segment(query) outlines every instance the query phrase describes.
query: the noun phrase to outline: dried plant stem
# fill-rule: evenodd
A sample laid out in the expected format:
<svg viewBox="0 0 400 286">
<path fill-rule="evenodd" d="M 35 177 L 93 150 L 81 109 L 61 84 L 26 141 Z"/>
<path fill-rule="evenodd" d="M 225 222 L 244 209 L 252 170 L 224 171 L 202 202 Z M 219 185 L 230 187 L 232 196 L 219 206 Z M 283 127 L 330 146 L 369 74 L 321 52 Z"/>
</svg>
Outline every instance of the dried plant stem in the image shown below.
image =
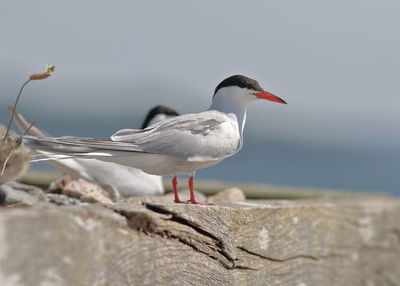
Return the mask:
<svg viewBox="0 0 400 286">
<path fill-rule="evenodd" d="M 32 122 L 28 128 L 26 130 L 23 135 L 18 140 L 16 145 L 12 146 L 12 148 L 10 152 L 6 158 L 3 164 L 2 169 L 0 174 L 0 178 L 4 174 L 6 166 L 14 151 L 16 147 L 20 146 L 21 145 L 23 136 L 24 136 L 28 133 L 31 128 L 35 123 L 36 122 Z M 15 112 L 15 108 L 14 106 L 14 110 Z"/>
<path fill-rule="evenodd" d="M 0 175 L 0 177 L 3 176 L 3 175 L 5 171 L 6 166 L 13 153 L 14 149 L 15 146 L 13 146 L 10 152 L 6 158 L 3 164 L 2 169 Z"/>
<path fill-rule="evenodd" d="M 31 74 L 29 78 L 21 87 L 18 95 L 16 99 L 11 117 L 5 134 L 2 140 L 3 145 L 9 133 L 14 116 L 16 111 L 16 107 L 18 103 L 20 97 L 25 86 L 32 80 L 41 80 L 45 79 L 49 77 L 54 73 L 55 67 L 52 65 L 47 64 L 45 67 L 44 72 L 35 74 Z"/>
<path fill-rule="evenodd" d="M 15 114 L 16 108 L 17 105 L 20 97 L 25 86 L 29 83 L 31 79 L 28 79 L 21 87 L 18 95 L 14 104 L 13 110 L 8 126 L 5 134 L 2 140 L 4 144 L 4 142 L 6 139 L 10 130 L 13 119 Z"/>
</svg>

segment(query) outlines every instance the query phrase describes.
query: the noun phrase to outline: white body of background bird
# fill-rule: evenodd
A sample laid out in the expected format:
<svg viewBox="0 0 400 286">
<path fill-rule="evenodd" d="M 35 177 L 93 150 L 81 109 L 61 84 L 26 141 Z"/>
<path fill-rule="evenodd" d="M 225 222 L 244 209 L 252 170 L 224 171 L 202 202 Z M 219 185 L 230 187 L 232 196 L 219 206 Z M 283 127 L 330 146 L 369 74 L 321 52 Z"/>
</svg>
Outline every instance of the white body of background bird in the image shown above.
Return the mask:
<svg viewBox="0 0 400 286">
<path fill-rule="evenodd" d="M 138 196 L 149 196 L 160 195 L 164 193 L 164 188 L 162 183 L 162 179 L 160 176 L 148 174 L 139 169 L 113 163 L 101 161 L 94 159 L 71 158 L 54 161 L 50 160 L 46 162 L 63 173 L 68 174 L 73 178 L 83 178 L 87 180 L 109 185 L 115 187 L 120 194 L 125 197 Z M 149 111 L 142 125 L 142 129 L 148 126 L 179 115 L 176 111 L 168 107 L 162 106 L 156 106 Z M 21 132 L 25 132 L 29 127 L 31 123 L 25 119 L 22 115 L 16 112 L 14 120 Z M 51 137 L 48 133 L 35 125 L 34 124 L 28 132 L 28 135 L 44 137 Z M 42 154 L 47 154 L 41 150 L 37 151 Z"/>
</svg>

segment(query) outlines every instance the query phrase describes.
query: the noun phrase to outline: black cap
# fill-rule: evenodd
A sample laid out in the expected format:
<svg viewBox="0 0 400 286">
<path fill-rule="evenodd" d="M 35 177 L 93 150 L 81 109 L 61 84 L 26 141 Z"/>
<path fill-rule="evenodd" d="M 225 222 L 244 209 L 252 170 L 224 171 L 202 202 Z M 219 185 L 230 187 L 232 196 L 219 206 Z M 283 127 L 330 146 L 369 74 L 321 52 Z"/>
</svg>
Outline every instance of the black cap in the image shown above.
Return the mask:
<svg viewBox="0 0 400 286">
<path fill-rule="evenodd" d="M 247 77 L 242 75 L 234 75 L 225 79 L 220 83 L 219 83 L 214 92 L 214 96 L 220 88 L 232 86 L 237 86 L 242 88 L 246 88 L 251 90 L 260 91 L 260 92 L 264 91 L 256 80 Z"/>
<path fill-rule="evenodd" d="M 143 129 L 147 127 L 152 119 L 156 116 L 160 114 L 164 114 L 170 116 L 179 116 L 179 113 L 177 112 L 173 109 L 162 105 L 158 105 L 150 110 L 147 115 L 143 123 L 141 128 Z"/>
</svg>

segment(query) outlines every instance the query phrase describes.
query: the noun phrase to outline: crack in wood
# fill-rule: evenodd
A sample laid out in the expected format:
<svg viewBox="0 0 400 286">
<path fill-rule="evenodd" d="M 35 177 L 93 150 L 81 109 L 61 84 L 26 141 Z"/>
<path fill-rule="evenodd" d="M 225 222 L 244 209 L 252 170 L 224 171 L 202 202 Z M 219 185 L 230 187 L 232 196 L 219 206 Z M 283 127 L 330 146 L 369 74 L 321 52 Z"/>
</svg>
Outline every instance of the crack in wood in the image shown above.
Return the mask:
<svg viewBox="0 0 400 286">
<path fill-rule="evenodd" d="M 263 255 L 260 254 L 247 249 L 244 247 L 236 247 L 239 249 L 251 255 L 274 262 L 286 262 L 291 261 L 297 259 L 306 259 L 314 261 L 320 261 L 320 259 L 323 259 L 331 257 L 336 257 L 341 256 L 338 254 L 331 254 L 318 257 L 311 255 L 306 255 L 302 254 L 293 256 L 291 257 L 284 258 L 278 259 L 280 258 L 274 258 Z"/>
<path fill-rule="evenodd" d="M 171 215 L 172 217 L 168 219 L 168 220 L 176 222 L 187 226 L 192 228 L 199 233 L 205 236 L 207 236 L 221 244 L 221 241 L 216 237 L 212 234 L 204 230 L 200 227 L 193 223 L 180 217 L 176 214 L 172 212 L 159 208 L 157 206 L 144 203 L 144 206 L 148 209 L 155 212 L 162 214 Z"/>
<path fill-rule="evenodd" d="M 179 247 L 190 246 L 188 253 L 205 255 L 205 259 L 219 265 L 220 269 L 225 269 L 230 272 L 235 271 L 241 275 L 263 275 L 264 271 L 273 264 L 276 268 L 286 265 L 282 263 L 309 262 L 316 266 L 335 262 L 335 257 L 342 259 L 348 259 L 352 263 L 358 263 L 359 255 L 355 258 L 344 250 L 354 250 L 354 245 L 345 246 L 340 244 L 341 252 L 335 253 L 336 246 L 321 254 L 317 252 L 312 255 L 307 254 L 309 248 L 301 248 L 298 253 L 284 255 L 278 253 L 272 256 L 257 249 L 253 250 L 252 244 L 247 242 L 253 240 L 250 235 L 246 241 L 247 245 L 238 246 L 234 244 L 243 239 L 240 235 L 247 234 L 248 221 L 243 219 L 235 220 L 236 213 L 224 216 L 220 215 L 221 211 L 214 208 L 206 208 L 193 206 L 164 204 L 155 202 L 142 202 L 142 206 L 136 206 L 123 205 L 110 207 L 116 212 L 126 218 L 128 227 L 146 235 L 170 240 Z M 357 253 L 363 250 L 377 250 L 381 253 L 391 252 L 391 248 L 378 245 L 367 245 L 360 243 L 357 247 Z M 400 239 L 400 229 L 391 226 L 390 231 L 392 240 L 397 244 Z M 290 272 L 269 273 L 270 277 L 291 275 Z M 392 285 L 390 279 L 386 277 L 386 284 Z M 281 224 L 282 218 L 278 219 Z M 398 252 L 397 248 L 392 250 Z M 246 273 L 257 273 L 255 274 L 244 274 Z M 231 211 L 229 208 L 225 212 Z M 245 225 L 245 229 L 241 228 Z"/>
<path fill-rule="evenodd" d="M 198 242 L 205 245 L 213 251 L 217 252 L 227 260 L 227 262 L 222 260 L 217 256 L 215 256 L 200 249 L 194 244 L 187 240 L 181 237 L 168 233 L 169 236 L 174 238 L 200 252 L 219 262 L 227 269 L 233 269 L 235 259 L 230 256 L 224 249 L 224 242 L 220 239 L 211 233 L 206 231 L 199 226 L 181 217 L 177 214 L 164 209 L 160 208 L 155 205 L 143 202 L 143 204 L 147 209 L 157 213 L 172 216 L 169 218 L 167 220 L 189 227 L 195 231 L 202 236 L 208 237 L 214 241 L 214 245 L 210 245 L 203 239 L 197 239 Z"/>
<path fill-rule="evenodd" d="M 139 231 L 146 235 L 156 235 L 165 239 L 174 239 L 182 243 L 220 263 L 225 269 L 230 270 L 234 268 L 234 259 L 224 249 L 224 242 L 220 239 L 211 233 L 206 231 L 199 226 L 181 217 L 177 214 L 148 203 L 142 202 L 145 208 L 150 211 L 157 214 L 163 215 L 163 217 L 155 217 L 148 213 L 144 212 L 139 209 L 109 208 L 111 210 L 127 219 L 127 226 L 132 229 Z M 159 222 L 164 220 L 177 225 L 175 228 L 171 224 L 169 227 Z M 194 231 L 195 232 L 185 231 L 185 226 Z"/>
<path fill-rule="evenodd" d="M 258 271 L 259 269 L 246 266 L 240 265 L 234 265 L 233 267 L 228 270 L 247 270 Z"/>
<path fill-rule="evenodd" d="M 142 232 L 147 235 L 155 235 L 169 239 L 174 239 L 184 244 L 218 262 L 227 270 L 245 270 L 258 271 L 259 269 L 247 266 L 241 264 L 237 264 L 238 259 L 234 259 L 227 253 L 223 249 L 224 242 L 210 232 L 206 231 L 196 224 L 181 217 L 177 214 L 168 210 L 159 207 L 153 204 L 143 202 L 143 204 L 146 209 L 158 214 L 165 215 L 165 218 L 159 218 L 164 220 L 188 227 L 194 230 L 199 236 L 197 237 L 192 236 L 188 237 L 178 235 L 167 229 L 162 229 L 150 227 L 142 228 L 132 223 L 128 223 L 128 226 Z M 265 256 L 242 247 L 236 247 L 240 250 L 254 256 L 274 262 L 285 262 L 300 258 L 318 261 L 323 257 L 317 257 L 310 255 L 297 255 L 292 257 L 281 259 L 269 257 Z M 122 211 L 113 210 L 130 220 L 133 217 Z M 199 247 L 199 244 L 204 246 L 210 250 L 206 251 Z M 225 259 L 223 259 L 218 255 L 212 255 L 213 251 L 218 253 Z M 213 243 L 207 242 L 207 238 L 214 242 Z M 336 256 L 332 254 L 331 256 Z"/>
</svg>

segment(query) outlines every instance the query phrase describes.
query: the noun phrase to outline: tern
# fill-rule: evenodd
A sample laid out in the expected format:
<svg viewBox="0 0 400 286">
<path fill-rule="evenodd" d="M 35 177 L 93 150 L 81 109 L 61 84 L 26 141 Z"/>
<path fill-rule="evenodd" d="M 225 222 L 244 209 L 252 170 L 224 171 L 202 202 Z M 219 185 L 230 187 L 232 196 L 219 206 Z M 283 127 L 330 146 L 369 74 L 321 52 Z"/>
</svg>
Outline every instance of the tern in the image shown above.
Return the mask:
<svg viewBox="0 0 400 286">
<path fill-rule="evenodd" d="M 139 196 L 150 196 L 161 195 L 164 193 L 164 189 L 161 176 L 148 174 L 139 169 L 125 166 L 118 164 L 91 159 L 72 158 L 68 159 L 54 161 L 50 160 L 46 162 L 63 173 L 67 173 L 74 179 L 82 178 L 102 184 L 110 185 L 116 188 L 119 193 L 124 197 Z M 141 127 L 142 129 L 159 122 L 180 115 L 173 109 L 162 105 L 158 105 L 150 110 L 144 120 Z M 22 114 L 15 112 L 14 121 L 20 131 L 25 132 L 32 124 L 22 116 Z M 35 136 L 50 137 L 49 133 L 35 125 L 33 125 L 26 134 Z M 38 153 L 46 157 L 46 152 L 38 150 Z"/>
<path fill-rule="evenodd" d="M 211 105 L 208 110 L 199 113 L 180 115 L 149 126 L 144 129 L 125 129 L 117 131 L 109 138 L 65 137 L 54 138 L 50 137 L 23 136 L 23 139 L 38 149 L 48 152 L 53 153 L 53 159 L 60 159 L 59 155 L 75 157 L 90 158 L 119 164 L 140 169 L 147 173 L 155 175 L 171 175 L 175 203 L 185 203 L 179 199 L 177 188 L 177 175 L 185 174 L 190 176 L 188 182 L 190 195 L 189 204 L 201 204 L 196 201 L 193 189 L 196 170 L 214 165 L 235 154 L 243 147 L 243 131 L 246 120 L 246 108 L 249 103 L 259 100 L 266 100 L 286 104 L 284 100 L 264 90 L 257 81 L 242 75 L 234 75 L 221 81 L 215 89 Z"/>
</svg>

